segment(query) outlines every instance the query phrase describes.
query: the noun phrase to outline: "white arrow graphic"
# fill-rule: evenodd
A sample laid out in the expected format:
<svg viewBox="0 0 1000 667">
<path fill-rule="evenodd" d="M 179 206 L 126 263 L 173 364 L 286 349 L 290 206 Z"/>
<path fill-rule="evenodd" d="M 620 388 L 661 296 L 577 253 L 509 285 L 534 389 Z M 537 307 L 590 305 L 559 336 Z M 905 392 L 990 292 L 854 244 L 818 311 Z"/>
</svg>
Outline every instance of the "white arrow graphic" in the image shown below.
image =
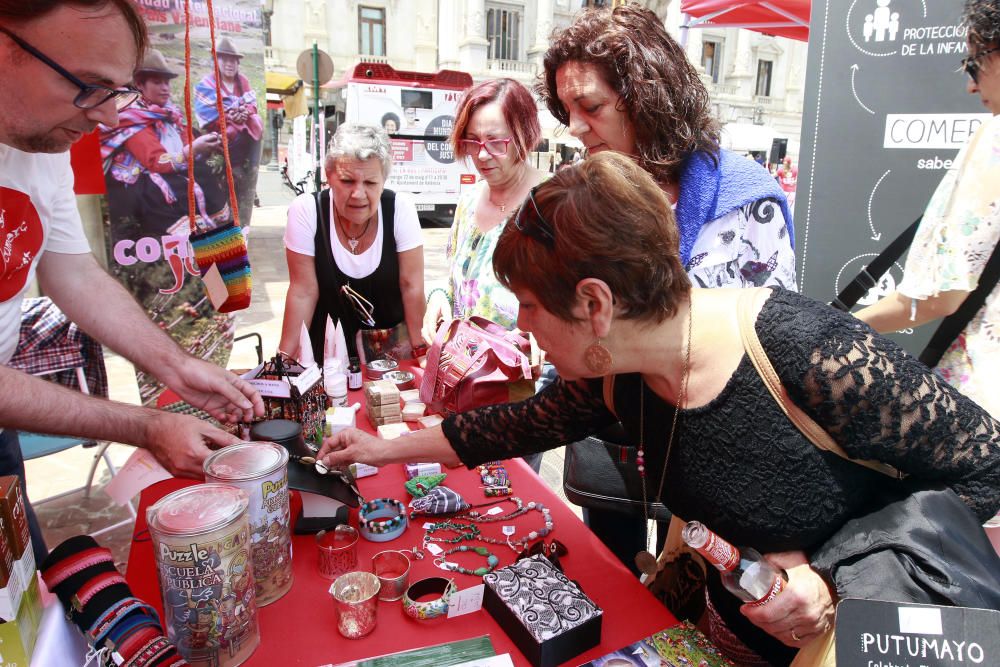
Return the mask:
<svg viewBox="0 0 1000 667">
<path fill-rule="evenodd" d="M 884 179 L 885 179 L 892 170 L 886 170 L 884 174 L 880 177 L 873 188 L 868 201 L 867 210 L 868 223 L 872 233 L 871 240 L 878 241 L 881 237 L 881 233 L 876 232 L 873 224 L 872 213 L 872 204 L 876 190 Z"/>
<path fill-rule="evenodd" d="M 866 106 L 859 98 L 856 91 L 855 80 L 856 74 L 859 69 L 859 65 L 853 64 L 851 67 L 851 86 L 853 95 L 858 104 L 870 114 L 874 115 L 875 111 Z"/>
</svg>

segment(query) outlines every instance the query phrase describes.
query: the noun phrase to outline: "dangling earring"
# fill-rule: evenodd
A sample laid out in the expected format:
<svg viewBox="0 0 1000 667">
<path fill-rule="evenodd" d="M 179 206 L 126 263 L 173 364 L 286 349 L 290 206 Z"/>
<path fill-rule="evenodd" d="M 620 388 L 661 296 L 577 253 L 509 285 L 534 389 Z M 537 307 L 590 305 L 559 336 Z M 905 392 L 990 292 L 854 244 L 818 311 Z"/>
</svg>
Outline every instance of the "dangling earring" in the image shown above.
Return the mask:
<svg viewBox="0 0 1000 667">
<path fill-rule="evenodd" d="M 612 365 L 612 356 L 610 351 L 603 344 L 600 338 L 599 338 L 587 348 L 584 353 L 584 362 L 588 369 L 596 375 L 604 376 L 610 372 Z"/>
</svg>

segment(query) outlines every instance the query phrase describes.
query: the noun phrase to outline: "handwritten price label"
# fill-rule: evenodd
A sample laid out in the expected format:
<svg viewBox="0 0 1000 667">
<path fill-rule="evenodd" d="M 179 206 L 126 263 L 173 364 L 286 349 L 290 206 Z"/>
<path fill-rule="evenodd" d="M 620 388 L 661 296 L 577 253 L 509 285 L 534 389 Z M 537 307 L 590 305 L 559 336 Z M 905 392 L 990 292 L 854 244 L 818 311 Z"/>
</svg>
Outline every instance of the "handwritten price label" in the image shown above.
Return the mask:
<svg viewBox="0 0 1000 667">
<path fill-rule="evenodd" d="M 479 611 L 482 607 L 485 585 L 481 584 L 462 590 L 452 596 L 449 607 L 448 618 L 452 618 L 474 612 Z"/>
</svg>

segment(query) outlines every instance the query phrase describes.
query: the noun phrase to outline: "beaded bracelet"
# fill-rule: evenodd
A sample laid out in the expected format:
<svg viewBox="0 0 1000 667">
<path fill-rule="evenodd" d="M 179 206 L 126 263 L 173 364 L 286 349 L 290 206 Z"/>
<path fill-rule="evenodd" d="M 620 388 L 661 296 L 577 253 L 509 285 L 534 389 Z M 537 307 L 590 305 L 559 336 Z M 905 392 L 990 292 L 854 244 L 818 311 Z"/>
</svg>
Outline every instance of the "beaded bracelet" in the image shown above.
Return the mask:
<svg viewBox="0 0 1000 667">
<path fill-rule="evenodd" d="M 407 528 L 406 506 L 396 499 L 386 498 L 370 500 L 359 508 L 359 526 L 362 537 L 372 542 L 386 542 L 400 536 Z"/>
<path fill-rule="evenodd" d="M 498 557 L 490 552 L 486 547 L 473 547 L 465 545 L 461 545 L 444 552 L 441 556 L 435 559 L 435 564 L 444 569 L 474 576 L 484 576 L 494 570 L 499 562 Z M 473 570 L 470 570 L 455 563 L 447 561 L 444 557 L 459 552 L 473 552 L 487 558 L 487 566 L 480 567 Z"/>
<path fill-rule="evenodd" d="M 403 597 L 403 609 L 407 616 L 416 620 L 428 620 L 447 614 L 451 597 L 457 592 L 457 588 L 453 580 L 440 577 L 431 577 L 416 582 L 409 587 Z M 416 601 L 415 599 L 429 594 L 439 594 L 439 597 L 428 601 Z"/>
<path fill-rule="evenodd" d="M 426 303 L 429 304 L 432 298 L 435 293 L 443 293 L 450 306 L 450 299 L 446 290 L 440 287 L 432 288 L 428 293 Z"/>
</svg>

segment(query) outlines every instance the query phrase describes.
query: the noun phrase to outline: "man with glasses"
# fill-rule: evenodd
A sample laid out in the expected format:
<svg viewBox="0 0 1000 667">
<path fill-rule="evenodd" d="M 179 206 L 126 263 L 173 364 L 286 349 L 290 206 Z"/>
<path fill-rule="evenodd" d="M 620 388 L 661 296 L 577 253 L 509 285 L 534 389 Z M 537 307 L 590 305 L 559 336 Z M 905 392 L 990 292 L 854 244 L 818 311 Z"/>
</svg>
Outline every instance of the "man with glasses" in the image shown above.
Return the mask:
<svg viewBox="0 0 1000 667">
<path fill-rule="evenodd" d="M 977 94 L 994 117 L 983 124 L 958 156 L 934 193 L 912 243 L 898 290 L 856 314 L 882 333 L 936 321 L 957 311 L 983 280 L 984 270 L 1000 239 L 1000 93 L 1000 0 L 967 0 L 963 19 L 968 31 L 968 56 L 961 61 L 969 94 Z M 1000 397 L 992 386 L 1000 370 L 1000 288 L 994 286 L 977 312 L 971 317 L 937 363 L 936 371 L 987 410 L 993 417 L 1000 418 Z"/>
<path fill-rule="evenodd" d="M 6 364 L 17 346 L 21 297 L 36 277 L 43 291 L 78 325 L 105 345 L 153 373 L 187 401 L 226 421 L 264 413 L 259 395 L 242 380 L 218 367 L 188 355 L 154 324 L 117 282 L 101 269 L 90 252 L 73 195 L 73 178 L 67 149 L 99 124 L 115 127 L 119 111 L 136 101 L 139 93 L 128 85 L 147 45 L 145 27 L 130 0 L 0 0 L 0 296 L 0 474 L 25 474 L 16 429 L 39 431 L 133 444 L 149 449 L 172 473 L 200 476 L 209 447 L 231 444 L 237 438 L 198 419 L 92 398 L 10 369 Z M 31 508 L 27 511 L 37 560 L 47 552 Z"/>
</svg>

